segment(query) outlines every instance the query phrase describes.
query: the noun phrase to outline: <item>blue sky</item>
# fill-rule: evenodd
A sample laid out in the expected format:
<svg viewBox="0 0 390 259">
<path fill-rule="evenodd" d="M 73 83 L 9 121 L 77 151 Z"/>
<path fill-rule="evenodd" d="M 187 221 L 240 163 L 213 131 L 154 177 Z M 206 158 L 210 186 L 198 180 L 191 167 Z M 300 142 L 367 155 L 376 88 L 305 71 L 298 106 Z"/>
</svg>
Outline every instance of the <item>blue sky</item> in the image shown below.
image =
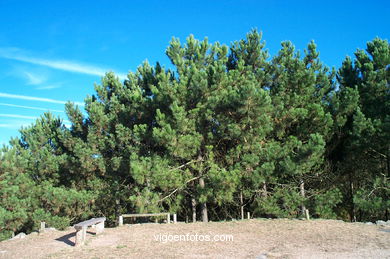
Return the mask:
<svg viewBox="0 0 390 259">
<path fill-rule="evenodd" d="M 94 94 L 94 83 L 99 83 L 104 72 L 110 70 L 116 72 L 123 79 L 129 71 L 133 71 L 146 59 L 153 64 L 157 61 L 169 66 L 169 62 L 164 53 L 172 36 L 179 37 L 183 43 L 190 33 L 200 40 L 207 36 L 211 42 L 218 41 L 228 45 L 233 41 L 244 38 L 246 33 L 254 27 L 263 32 L 263 38 L 271 55 L 277 53 L 281 41 L 291 40 L 298 50 L 303 50 L 309 41 L 314 39 L 318 46 L 321 59 L 329 66 L 339 67 L 345 56 L 352 55 L 357 48 L 365 48 L 365 44 L 376 36 L 389 39 L 390 29 L 390 1 L 246 1 L 117 1 L 20 1 L 0 0 L 0 145 L 8 142 L 11 136 L 19 136 L 18 129 L 31 123 L 45 111 L 49 110 L 62 118 L 67 123 L 64 111 L 64 102 L 68 100 L 81 103 L 87 95 Z"/>
</svg>

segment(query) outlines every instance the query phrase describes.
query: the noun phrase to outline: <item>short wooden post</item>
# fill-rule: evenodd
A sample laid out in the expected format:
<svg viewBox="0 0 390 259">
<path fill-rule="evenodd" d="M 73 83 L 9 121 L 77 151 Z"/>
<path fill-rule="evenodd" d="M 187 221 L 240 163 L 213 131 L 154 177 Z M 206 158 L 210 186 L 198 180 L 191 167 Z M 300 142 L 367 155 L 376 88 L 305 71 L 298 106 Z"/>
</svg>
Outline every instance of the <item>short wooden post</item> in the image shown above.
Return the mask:
<svg viewBox="0 0 390 259">
<path fill-rule="evenodd" d="M 306 220 L 310 220 L 309 211 L 307 208 L 305 211 Z"/>
<path fill-rule="evenodd" d="M 177 214 L 175 214 L 177 213 L 173 214 L 173 223 L 177 223 Z"/>
<path fill-rule="evenodd" d="M 168 212 L 167 217 L 167 223 L 170 224 L 170 214 Z"/>
<path fill-rule="evenodd" d="M 40 222 L 40 226 L 39 233 L 41 233 L 45 231 L 46 225 L 45 227 L 45 222 Z"/>
<path fill-rule="evenodd" d="M 119 221 L 118 219 L 119 223 L 119 226 L 123 226 L 123 216 L 119 216 Z"/>
<path fill-rule="evenodd" d="M 247 218 L 249 221 L 250 217 L 250 212 L 247 212 Z"/>
<path fill-rule="evenodd" d="M 155 218 L 155 222 L 157 225 L 158 221 L 158 217 Z"/>
</svg>

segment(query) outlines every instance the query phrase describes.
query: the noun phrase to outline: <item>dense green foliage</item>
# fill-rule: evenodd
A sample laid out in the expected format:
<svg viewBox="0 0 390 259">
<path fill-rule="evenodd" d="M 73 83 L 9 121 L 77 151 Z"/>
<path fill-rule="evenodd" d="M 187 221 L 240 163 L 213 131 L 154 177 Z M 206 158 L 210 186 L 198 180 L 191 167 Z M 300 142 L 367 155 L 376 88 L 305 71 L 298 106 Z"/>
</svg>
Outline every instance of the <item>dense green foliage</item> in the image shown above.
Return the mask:
<svg viewBox="0 0 390 259">
<path fill-rule="evenodd" d="M 122 83 L 113 73 L 107 73 L 100 85 L 95 86 L 96 94 L 85 99 L 85 113 L 71 103 L 66 104 L 66 113 L 73 126 L 66 128 L 60 120 L 49 113 L 44 115 L 31 126 L 21 130 L 21 137 L 10 141 L 10 146 L 2 148 L 0 160 L 0 239 L 9 237 L 11 232 L 36 230 L 38 221 L 45 221 L 58 228 L 89 217 L 104 215 L 113 223 L 120 213 L 154 212 L 165 211 L 176 212 L 180 220 L 221 220 L 242 217 L 247 210 L 255 217 L 299 217 L 307 208 L 313 217 L 336 218 L 347 220 L 365 220 L 388 219 L 390 211 L 390 48 L 388 42 L 377 38 L 367 44 L 367 51 L 357 50 L 354 60 L 347 57 L 338 71 L 328 69 L 320 60 L 314 42 L 310 43 L 302 56 L 290 42 L 283 42 L 280 52 L 273 57 L 269 56 L 258 32 L 252 31 L 245 39 L 234 43 L 231 47 L 196 40 L 191 35 L 183 45 L 177 38 L 172 40 L 166 52 L 175 69 L 166 69 L 157 63 L 154 67 L 145 62 Z"/>
</svg>

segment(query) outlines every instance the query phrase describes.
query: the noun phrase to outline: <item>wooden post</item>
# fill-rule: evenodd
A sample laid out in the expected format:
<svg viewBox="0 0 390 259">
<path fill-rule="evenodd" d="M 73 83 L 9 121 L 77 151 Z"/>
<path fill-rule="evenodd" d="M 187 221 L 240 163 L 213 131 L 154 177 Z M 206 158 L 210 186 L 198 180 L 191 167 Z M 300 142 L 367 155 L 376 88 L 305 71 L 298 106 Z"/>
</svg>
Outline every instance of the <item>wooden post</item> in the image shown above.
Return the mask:
<svg viewBox="0 0 390 259">
<path fill-rule="evenodd" d="M 167 223 L 170 224 L 170 214 L 168 212 L 167 217 Z"/>
<path fill-rule="evenodd" d="M 173 214 L 173 223 L 177 223 L 177 214 L 175 214 L 177 213 Z"/>
<path fill-rule="evenodd" d="M 158 217 L 155 218 L 155 222 L 157 225 L 158 221 Z"/>
<path fill-rule="evenodd" d="M 123 216 L 119 216 L 119 226 L 123 226 Z"/>
<path fill-rule="evenodd" d="M 45 222 L 40 222 L 40 226 L 39 233 L 40 233 L 44 232 L 46 227 L 45 226 Z"/>
<path fill-rule="evenodd" d="M 305 209 L 305 212 L 306 220 L 310 220 L 309 211 L 308 209 Z"/>
<path fill-rule="evenodd" d="M 247 212 L 247 218 L 249 221 L 250 217 L 250 212 Z"/>
</svg>

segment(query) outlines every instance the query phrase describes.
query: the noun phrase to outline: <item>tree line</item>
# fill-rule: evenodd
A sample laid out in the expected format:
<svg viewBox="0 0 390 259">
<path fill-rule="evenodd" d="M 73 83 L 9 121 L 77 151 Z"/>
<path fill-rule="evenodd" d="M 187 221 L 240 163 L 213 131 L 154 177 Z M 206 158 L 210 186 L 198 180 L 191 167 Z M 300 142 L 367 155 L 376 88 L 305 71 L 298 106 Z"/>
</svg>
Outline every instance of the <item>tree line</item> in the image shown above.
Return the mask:
<svg viewBox="0 0 390 259">
<path fill-rule="evenodd" d="M 390 218 L 390 47 L 388 41 L 377 38 L 368 43 L 365 50 L 357 50 L 353 58 L 347 57 L 338 69 L 330 69 L 321 62 L 315 43 L 311 41 L 303 53 L 297 52 L 291 42 L 282 42 L 280 51 L 271 58 L 259 33 L 254 29 L 246 37 L 228 46 L 188 37 L 184 45 L 174 37 L 166 51 L 173 68 L 143 63 L 122 82 L 111 71 L 103 77 L 92 96 L 86 97 L 84 108 L 69 102 L 64 106 L 72 127 L 66 127 L 60 118 L 48 113 L 43 114 L 35 123 L 20 130 L 20 137 L 10 139 L 10 145 L 2 148 L 0 155 L 0 239 L 9 238 L 13 232 L 35 230 L 41 220 L 59 229 L 88 217 L 105 215 L 112 224 L 121 213 L 176 212 L 180 221 L 217 221 L 243 217 L 244 213 L 249 212 L 255 217 L 300 217 L 307 208 L 314 218 L 336 218 L 353 221 L 370 221 Z"/>
</svg>

